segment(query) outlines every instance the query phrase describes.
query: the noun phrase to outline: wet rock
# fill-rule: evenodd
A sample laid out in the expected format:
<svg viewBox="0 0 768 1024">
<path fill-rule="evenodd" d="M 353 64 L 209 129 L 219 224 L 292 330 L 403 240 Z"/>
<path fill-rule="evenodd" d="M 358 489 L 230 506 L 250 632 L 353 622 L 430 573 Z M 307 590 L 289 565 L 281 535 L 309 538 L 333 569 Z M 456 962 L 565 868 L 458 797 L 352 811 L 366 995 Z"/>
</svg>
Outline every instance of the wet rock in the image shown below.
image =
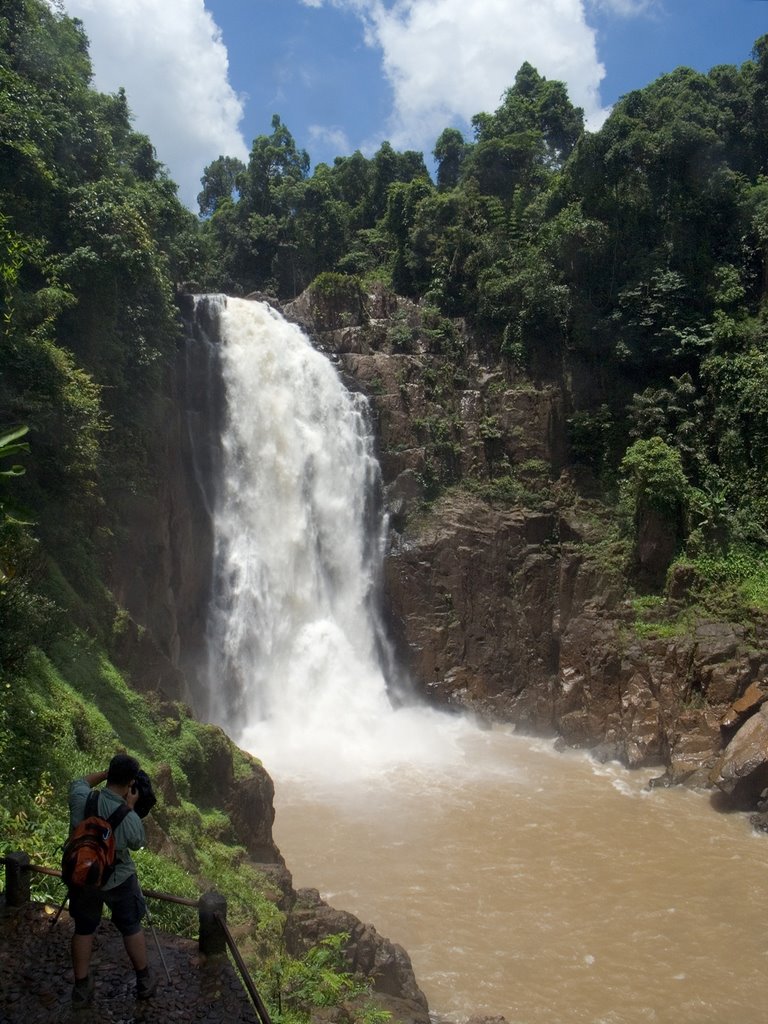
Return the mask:
<svg viewBox="0 0 768 1024">
<path fill-rule="evenodd" d="M 676 784 L 683 784 L 693 788 L 710 786 L 710 774 L 720 754 L 721 745 L 718 710 L 704 706 L 700 708 L 685 708 L 677 713 L 667 733 L 670 746 L 668 757 L 668 772 L 670 780 Z"/>
<path fill-rule="evenodd" d="M 725 729 L 731 729 L 742 722 L 761 706 L 764 702 L 768 701 L 768 681 L 764 679 L 750 683 L 743 695 L 737 700 L 733 702 L 721 720 L 721 726 Z"/>
<path fill-rule="evenodd" d="M 710 781 L 737 802 L 753 806 L 768 783 L 768 707 L 764 705 L 738 730 L 710 775 Z"/>
<path fill-rule="evenodd" d="M 166 764 L 160 764 L 156 770 L 152 778 L 153 786 L 157 794 L 159 802 L 164 806 L 169 806 L 176 807 L 180 806 L 180 799 L 177 793 L 170 766 Z"/>
<path fill-rule="evenodd" d="M 310 330 L 320 332 L 336 331 L 346 327 L 359 326 L 368 320 L 366 297 L 354 278 L 343 278 L 339 276 L 338 286 L 327 288 L 320 286 L 311 286 L 284 307 L 284 312 L 287 317 L 300 323 Z"/>
<path fill-rule="evenodd" d="M 247 850 L 254 860 L 265 863 L 281 863 L 282 859 L 272 836 L 272 828 L 275 814 L 273 802 L 274 796 L 274 783 L 264 768 L 254 762 L 252 777 L 237 780 L 231 785 L 229 798 L 225 806 L 237 839 Z"/>
<path fill-rule="evenodd" d="M 635 546 L 636 572 L 641 586 L 653 589 L 661 587 L 665 581 L 666 573 L 676 552 L 679 542 L 678 531 L 666 516 L 653 509 L 648 509 L 642 517 L 638 527 L 638 534 Z"/>
<path fill-rule="evenodd" d="M 247 300 L 263 302 L 282 312 L 282 306 L 279 300 L 275 296 L 259 291 L 254 291 L 249 293 L 245 297 Z"/>
<path fill-rule="evenodd" d="M 71 1008 L 72 982 L 70 944 L 74 925 L 65 911 L 51 932 L 52 914 L 41 904 L 31 903 L 9 914 L 0 905 L 0 1021 L 4 1024 L 50 1024 L 54 1021 L 84 1024 L 124 1024 L 131 1022 L 213 1021 L 217 1024 L 258 1024 L 257 1018 L 237 974 L 226 958 L 220 958 L 215 965 L 201 963 L 196 942 L 155 931 L 171 978 L 167 980 L 153 940 L 148 949 L 150 963 L 161 978 L 154 998 L 143 1005 L 135 999 L 135 981 L 118 931 L 107 921 L 103 921 L 95 935 L 92 968 L 95 982 L 93 1006 L 74 1015 Z"/>
<path fill-rule="evenodd" d="M 695 569 L 690 566 L 684 565 L 676 565 L 671 568 L 667 581 L 666 592 L 668 597 L 673 600 L 684 600 L 690 592 L 696 582 L 697 576 Z"/>
<path fill-rule="evenodd" d="M 196 736 L 202 751 L 202 757 L 199 761 L 191 760 L 185 767 L 190 783 L 192 799 L 205 805 L 215 804 L 222 805 L 230 798 L 234 782 L 233 743 L 219 726 L 199 724 L 196 729 Z M 254 761 L 254 770 L 258 772 Z"/>
</svg>

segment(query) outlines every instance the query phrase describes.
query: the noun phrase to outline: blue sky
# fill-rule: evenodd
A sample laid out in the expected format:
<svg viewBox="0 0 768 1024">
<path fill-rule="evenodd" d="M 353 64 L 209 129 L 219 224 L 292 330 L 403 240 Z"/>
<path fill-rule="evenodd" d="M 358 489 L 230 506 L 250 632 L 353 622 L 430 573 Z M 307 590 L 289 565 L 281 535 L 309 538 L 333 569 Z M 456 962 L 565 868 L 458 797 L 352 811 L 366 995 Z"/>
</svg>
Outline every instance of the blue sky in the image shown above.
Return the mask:
<svg viewBox="0 0 768 1024">
<path fill-rule="evenodd" d="M 768 31 L 768 0 L 161 0 L 62 0 L 67 12 L 82 19 L 91 42 L 95 86 L 107 92 L 125 86 L 138 130 L 148 133 L 192 209 L 203 167 L 221 153 L 246 158 L 253 137 L 269 131 L 272 113 L 278 113 L 315 163 L 359 148 L 370 155 L 386 137 L 397 147 L 430 152 L 440 131 L 451 124 L 466 130 L 472 113 L 494 109 L 522 61 L 529 60 L 544 76 L 565 81 L 574 102 L 584 107 L 590 128 L 598 128 L 618 97 L 683 64 L 705 71 L 719 63 L 740 63 L 748 59 L 755 39 Z"/>
</svg>

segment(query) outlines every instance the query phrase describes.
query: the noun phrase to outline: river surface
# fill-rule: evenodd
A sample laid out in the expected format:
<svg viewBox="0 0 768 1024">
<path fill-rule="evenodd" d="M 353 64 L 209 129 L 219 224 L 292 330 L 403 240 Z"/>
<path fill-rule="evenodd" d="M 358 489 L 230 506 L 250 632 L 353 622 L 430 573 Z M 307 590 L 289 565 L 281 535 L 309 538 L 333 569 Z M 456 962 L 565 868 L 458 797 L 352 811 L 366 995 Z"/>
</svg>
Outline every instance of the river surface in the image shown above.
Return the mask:
<svg viewBox="0 0 768 1024">
<path fill-rule="evenodd" d="M 744 816 L 715 813 L 707 795 L 683 790 L 646 790 L 650 772 L 629 773 L 617 765 L 599 765 L 580 753 L 556 753 L 549 743 L 516 736 L 505 730 L 469 730 L 458 738 L 458 753 L 452 765 L 393 766 L 358 780 L 277 778 L 275 837 L 293 873 L 296 887 L 315 886 L 333 906 L 352 912 L 407 949 L 433 1014 L 461 1022 L 474 1012 L 504 1015 L 511 1024 L 586 1022 L 593 1024 L 763 1024 L 768 1018 L 768 840 L 752 833 Z"/>
</svg>

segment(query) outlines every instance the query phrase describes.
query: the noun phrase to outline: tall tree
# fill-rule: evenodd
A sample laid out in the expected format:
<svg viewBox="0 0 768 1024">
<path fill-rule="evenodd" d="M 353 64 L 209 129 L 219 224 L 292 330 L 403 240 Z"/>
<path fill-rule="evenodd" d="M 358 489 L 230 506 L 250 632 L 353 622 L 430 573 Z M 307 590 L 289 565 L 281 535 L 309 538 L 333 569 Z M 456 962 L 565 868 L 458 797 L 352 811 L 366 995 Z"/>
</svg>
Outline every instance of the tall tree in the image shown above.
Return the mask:
<svg viewBox="0 0 768 1024">
<path fill-rule="evenodd" d="M 246 169 L 245 164 L 239 159 L 227 156 L 220 156 L 206 167 L 201 178 L 202 190 L 198 195 L 197 200 L 201 216 L 210 216 L 224 200 L 236 199 L 241 187 L 244 173 Z"/>
</svg>

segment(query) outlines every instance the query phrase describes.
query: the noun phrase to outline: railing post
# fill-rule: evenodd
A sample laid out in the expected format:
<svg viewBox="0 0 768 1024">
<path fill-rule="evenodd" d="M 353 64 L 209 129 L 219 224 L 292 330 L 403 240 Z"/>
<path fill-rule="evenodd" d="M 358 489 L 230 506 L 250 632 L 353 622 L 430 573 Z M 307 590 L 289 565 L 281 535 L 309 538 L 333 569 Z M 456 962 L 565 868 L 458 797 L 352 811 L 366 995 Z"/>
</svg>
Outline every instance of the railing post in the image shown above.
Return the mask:
<svg viewBox="0 0 768 1024">
<path fill-rule="evenodd" d="M 209 956 L 216 955 L 222 955 L 226 953 L 226 938 L 222 928 L 216 919 L 216 915 L 226 922 L 227 904 L 226 898 L 217 892 L 213 891 L 202 895 L 199 901 L 199 949 L 201 953 Z"/>
<path fill-rule="evenodd" d="M 18 908 L 30 901 L 30 874 L 29 870 L 30 860 L 29 856 L 20 850 L 6 855 L 6 906 Z"/>
</svg>

